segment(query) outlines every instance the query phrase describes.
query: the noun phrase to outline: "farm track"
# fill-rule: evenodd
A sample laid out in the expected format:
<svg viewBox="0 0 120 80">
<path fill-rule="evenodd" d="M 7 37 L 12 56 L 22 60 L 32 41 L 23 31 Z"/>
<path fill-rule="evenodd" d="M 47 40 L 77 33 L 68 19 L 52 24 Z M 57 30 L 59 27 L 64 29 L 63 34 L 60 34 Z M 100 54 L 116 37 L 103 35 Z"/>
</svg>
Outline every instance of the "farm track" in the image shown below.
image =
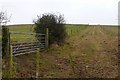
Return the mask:
<svg viewBox="0 0 120 80">
<path fill-rule="evenodd" d="M 70 78 L 74 77 L 81 78 L 93 78 L 97 77 L 102 78 L 114 78 L 118 76 L 118 65 L 117 61 L 118 61 L 117 57 L 118 53 L 118 35 L 109 35 L 106 30 L 105 30 L 100 27 L 96 27 L 92 26 L 94 27 L 89 27 L 78 34 L 67 39 L 67 44 L 61 47 L 57 46 L 55 46 L 48 52 L 41 53 L 40 64 L 40 72 L 39 77 L 50 78 L 61 78 L 59 77 Z M 36 65 L 35 54 L 30 54 L 28 55 L 23 55 L 15 57 L 14 58 L 14 63 L 17 77 L 35 77 Z M 70 65 L 69 53 L 70 54 L 71 54 L 75 67 L 75 73 L 74 75 Z"/>
<path fill-rule="evenodd" d="M 73 40 L 72 46 L 71 51 L 70 51 L 73 56 L 77 56 L 78 57 L 74 60 L 78 62 L 77 64 L 76 62 L 76 67 L 78 71 L 79 72 L 76 72 L 79 78 L 80 77 L 105 77 L 109 78 L 113 77 L 117 77 L 118 73 L 118 66 L 117 61 L 118 61 L 117 57 L 118 49 L 117 43 L 118 45 L 118 38 L 117 36 L 119 35 L 113 36 L 112 36 L 108 34 L 106 34 L 106 31 L 99 27 L 90 27 L 86 32 L 88 33 L 84 33 L 87 35 L 82 36 L 84 38 L 82 38 L 81 39 L 81 35 L 77 36 L 73 38 L 71 38 L 72 40 L 69 41 L 72 41 Z M 76 43 L 77 41 L 77 45 Z"/>
</svg>

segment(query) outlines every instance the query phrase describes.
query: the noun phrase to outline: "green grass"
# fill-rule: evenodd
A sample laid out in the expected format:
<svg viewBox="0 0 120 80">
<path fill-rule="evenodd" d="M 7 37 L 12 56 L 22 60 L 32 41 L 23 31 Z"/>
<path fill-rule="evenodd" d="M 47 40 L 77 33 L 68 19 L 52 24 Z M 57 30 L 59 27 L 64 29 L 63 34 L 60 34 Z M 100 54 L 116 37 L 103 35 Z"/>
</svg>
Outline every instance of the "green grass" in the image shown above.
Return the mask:
<svg viewBox="0 0 120 80">
<path fill-rule="evenodd" d="M 11 34 L 11 38 L 10 36 L 12 42 L 32 42 L 36 41 L 35 35 L 31 35 L 27 34 L 29 35 L 25 34 L 27 35 L 21 34 Z"/>
<path fill-rule="evenodd" d="M 76 35 L 84 30 L 88 27 L 91 27 L 87 25 L 75 24 L 67 24 L 65 25 L 67 34 L 68 38 L 69 37 Z M 35 25 L 33 24 L 24 24 L 22 25 L 10 25 L 9 28 L 10 32 L 25 32 L 34 33 L 34 29 Z M 36 35 L 30 35 L 16 34 L 11 34 L 11 41 L 14 42 L 29 42 L 27 41 L 31 42 L 36 41 L 35 36 Z M 118 30 L 117 32 L 118 28 L 117 26 L 102 26 L 103 29 L 107 31 L 105 32 L 110 32 L 108 34 L 114 35 L 118 34 Z"/>
<path fill-rule="evenodd" d="M 108 34 L 112 36 L 117 35 L 118 35 L 118 26 L 102 26 L 102 27 L 106 32 Z"/>
<path fill-rule="evenodd" d="M 9 27 L 9 31 L 12 32 L 26 32 L 33 33 L 34 31 L 34 26 L 36 25 L 29 24 L 25 24 L 23 25 L 10 25 Z M 33 36 L 34 38 L 34 35 L 30 35 L 24 34 L 26 35 L 22 34 L 11 34 L 11 41 L 14 42 L 29 42 L 27 41 L 31 42 L 34 41 L 33 38 L 34 40 Z"/>
<path fill-rule="evenodd" d="M 69 24 L 65 25 L 66 27 L 66 31 L 68 35 L 69 36 L 73 36 L 77 34 L 82 31 L 88 27 L 87 25 L 81 25 L 77 24 L 79 25 L 73 24 Z"/>
<path fill-rule="evenodd" d="M 34 33 L 34 29 L 35 25 L 33 24 L 25 24 L 23 25 L 10 25 L 9 28 L 10 32 L 25 32 Z M 36 35 L 32 35 L 24 34 L 26 35 L 20 34 L 11 34 L 11 41 L 14 42 L 29 42 L 27 41 L 31 42 L 36 41 L 35 36 Z M 86 25 L 81 25 L 71 24 L 67 24 L 65 25 L 67 34 L 69 37 L 72 36 L 73 36 L 85 29 L 86 29 Z"/>
<path fill-rule="evenodd" d="M 34 29 L 35 25 L 33 24 L 26 24 L 22 25 L 10 25 L 9 28 L 10 32 L 34 32 Z M 81 30 L 85 28 L 86 26 L 87 25 L 82 25 L 70 24 L 66 24 L 65 26 L 68 33 L 69 33 L 70 30 L 74 30 L 72 31 L 79 29 Z"/>
<path fill-rule="evenodd" d="M 22 25 L 10 25 L 9 28 L 10 32 L 33 32 L 34 28 L 35 25 L 29 24 L 26 24 Z"/>
</svg>

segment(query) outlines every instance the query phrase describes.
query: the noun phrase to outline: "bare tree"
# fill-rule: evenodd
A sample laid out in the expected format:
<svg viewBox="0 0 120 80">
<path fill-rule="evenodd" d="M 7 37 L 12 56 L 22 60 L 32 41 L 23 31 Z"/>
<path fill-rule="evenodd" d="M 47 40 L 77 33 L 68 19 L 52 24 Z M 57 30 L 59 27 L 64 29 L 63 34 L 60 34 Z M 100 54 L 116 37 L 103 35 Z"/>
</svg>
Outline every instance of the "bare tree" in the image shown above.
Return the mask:
<svg viewBox="0 0 120 80">
<path fill-rule="evenodd" d="M 11 15 L 8 19 L 7 12 L 5 11 L 1 11 L 0 14 L 0 25 L 6 25 L 9 21 L 10 23 L 10 19 Z"/>
</svg>

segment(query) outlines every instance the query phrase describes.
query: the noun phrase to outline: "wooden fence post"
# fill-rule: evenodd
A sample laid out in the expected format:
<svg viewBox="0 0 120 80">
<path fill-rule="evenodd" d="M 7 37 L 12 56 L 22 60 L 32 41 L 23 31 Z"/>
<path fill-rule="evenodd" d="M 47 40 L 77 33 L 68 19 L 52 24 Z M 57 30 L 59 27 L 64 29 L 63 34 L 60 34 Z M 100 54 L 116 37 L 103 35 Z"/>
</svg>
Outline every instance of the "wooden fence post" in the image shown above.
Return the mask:
<svg viewBox="0 0 120 80">
<path fill-rule="evenodd" d="M 11 79 L 12 78 L 14 77 L 14 72 L 13 69 L 14 71 L 13 66 L 13 56 L 12 52 L 13 54 L 12 48 L 12 44 L 10 47 L 10 74 L 9 74 Z"/>
<path fill-rule="evenodd" d="M 7 50 L 8 54 L 6 55 L 10 55 L 11 54 L 10 51 L 10 32 L 8 30 L 8 43 L 7 48 L 8 46 Z"/>
<path fill-rule="evenodd" d="M 48 49 L 49 45 L 49 31 L 47 27 L 46 29 L 46 49 Z"/>
<path fill-rule="evenodd" d="M 71 28 L 71 36 L 73 32 Z"/>
<path fill-rule="evenodd" d="M 36 59 L 36 76 L 37 80 L 39 77 L 39 70 L 40 64 L 39 66 L 40 62 L 40 50 L 41 49 L 37 48 Z"/>
</svg>

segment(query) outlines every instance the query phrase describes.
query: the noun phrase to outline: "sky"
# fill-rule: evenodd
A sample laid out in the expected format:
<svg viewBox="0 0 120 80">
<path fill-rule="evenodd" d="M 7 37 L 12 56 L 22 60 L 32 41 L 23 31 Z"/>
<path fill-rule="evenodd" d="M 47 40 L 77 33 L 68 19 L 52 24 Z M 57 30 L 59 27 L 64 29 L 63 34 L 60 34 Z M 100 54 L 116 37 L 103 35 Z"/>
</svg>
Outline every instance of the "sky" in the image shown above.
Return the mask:
<svg viewBox="0 0 120 80">
<path fill-rule="evenodd" d="M 33 20 L 37 18 L 37 15 L 40 15 L 46 13 L 53 13 L 57 14 L 59 13 L 64 15 L 66 22 L 66 23 L 73 24 L 110 24 L 114 25 L 113 24 L 117 25 L 118 23 L 118 3 L 120 0 L 0 0 L 0 11 L 7 11 L 7 15 L 10 16 L 11 16 L 10 22 L 7 24 L 29 24 L 33 23 Z"/>
</svg>

